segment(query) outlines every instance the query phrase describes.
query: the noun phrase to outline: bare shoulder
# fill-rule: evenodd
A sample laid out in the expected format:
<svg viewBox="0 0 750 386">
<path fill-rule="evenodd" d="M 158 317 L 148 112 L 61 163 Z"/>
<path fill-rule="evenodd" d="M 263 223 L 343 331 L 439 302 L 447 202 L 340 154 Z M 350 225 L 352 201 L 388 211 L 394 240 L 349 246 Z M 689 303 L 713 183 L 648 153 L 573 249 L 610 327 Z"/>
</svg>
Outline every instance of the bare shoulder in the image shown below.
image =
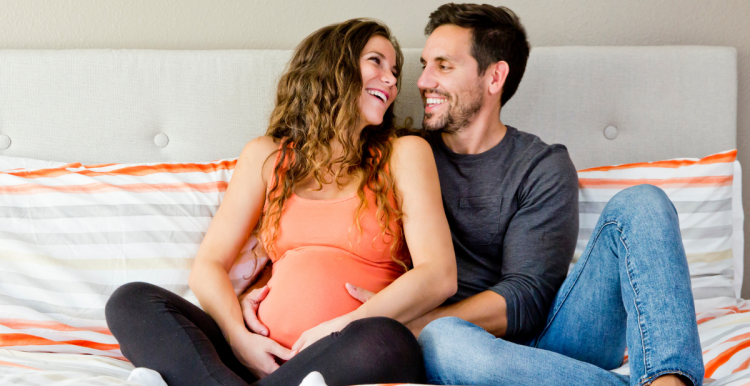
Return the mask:
<svg viewBox="0 0 750 386">
<path fill-rule="evenodd" d="M 275 139 L 269 136 L 260 136 L 248 142 L 244 147 L 240 156 L 240 158 L 265 158 L 278 149 L 279 144 L 277 143 Z"/>
<path fill-rule="evenodd" d="M 419 194 L 438 186 L 438 178 L 437 169 L 431 147 L 425 139 L 417 136 L 405 136 L 397 139 L 393 145 L 393 152 L 390 163 L 391 170 L 394 178 L 401 192 L 405 197 L 410 196 L 412 192 Z"/>
<path fill-rule="evenodd" d="M 273 167 L 272 163 L 274 154 L 278 149 L 279 145 L 276 139 L 269 136 L 260 136 L 248 142 L 244 147 L 239 157 L 237 165 L 237 169 L 242 170 L 260 170 L 264 181 L 266 181 Z"/>
<path fill-rule="evenodd" d="M 391 166 L 396 174 L 401 170 L 413 170 L 425 166 L 434 166 L 434 159 L 431 147 L 426 140 L 418 136 L 411 135 L 397 138 L 393 144 L 393 154 L 391 160 Z"/>
</svg>

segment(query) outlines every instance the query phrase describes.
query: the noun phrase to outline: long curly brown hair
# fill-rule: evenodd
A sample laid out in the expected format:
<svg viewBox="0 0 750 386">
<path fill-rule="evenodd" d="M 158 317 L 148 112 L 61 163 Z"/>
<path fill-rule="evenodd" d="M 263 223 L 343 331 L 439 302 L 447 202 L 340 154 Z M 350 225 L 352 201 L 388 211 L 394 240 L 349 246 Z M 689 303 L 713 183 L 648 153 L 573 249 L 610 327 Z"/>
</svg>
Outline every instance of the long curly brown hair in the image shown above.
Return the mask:
<svg viewBox="0 0 750 386">
<path fill-rule="evenodd" d="M 298 45 L 286 70 L 279 80 L 275 105 L 266 134 L 282 142 L 279 149 L 281 162 L 274 166 L 266 206 L 259 223 L 258 234 L 266 236 L 261 242 L 269 255 L 274 253 L 273 244 L 277 236 L 281 214 L 297 183 L 309 176 L 313 177 L 320 188 L 325 183 L 335 182 L 342 187 L 341 181 L 353 176 L 362 177 L 357 192 L 360 201 L 352 223 L 362 232 L 359 221 L 363 211 L 368 207 L 365 187 L 374 193 L 377 221 L 381 228 L 380 236 L 386 242 L 391 241 L 391 258 L 407 270 L 408 256 L 404 244 L 401 210 L 393 199 L 397 193 L 394 181 L 388 171 L 393 141 L 401 131 L 396 125 L 393 111 L 394 105 L 389 106 L 380 125 L 366 127 L 358 134 L 355 129 L 361 122 L 359 99 L 364 86 L 361 74 L 360 57 L 365 46 L 373 36 L 383 36 L 391 42 L 396 52 L 397 85 L 400 85 L 400 74 L 403 63 L 403 55 L 396 40 L 385 25 L 374 20 L 352 19 L 339 24 L 330 25 L 311 34 Z M 342 155 L 335 158 L 331 146 L 334 139 L 341 145 Z"/>
</svg>

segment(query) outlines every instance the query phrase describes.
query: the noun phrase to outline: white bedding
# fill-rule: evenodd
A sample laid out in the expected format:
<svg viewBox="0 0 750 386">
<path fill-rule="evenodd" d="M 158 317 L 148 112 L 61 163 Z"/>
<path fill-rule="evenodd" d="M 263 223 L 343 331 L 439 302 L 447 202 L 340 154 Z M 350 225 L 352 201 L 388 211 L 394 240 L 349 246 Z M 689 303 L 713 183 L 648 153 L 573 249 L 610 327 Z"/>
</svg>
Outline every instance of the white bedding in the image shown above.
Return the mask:
<svg viewBox="0 0 750 386">
<path fill-rule="evenodd" d="M 23 352 L 12 350 L 0 349 L 0 385 L 49 386 L 78 385 L 95 386 L 140 385 L 126 380 L 134 367 L 128 362 L 108 357 L 92 355 Z M 707 378 L 703 382 L 712 386 L 741 386 L 750 385 L 750 310 L 750 300 L 736 300 L 724 298 L 714 300 L 720 307 L 698 312 L 697 316 Z M 614 371 L 623 374 L 628 374 L 628 366 L 626 362 L 622 367 Z"/>
</svg>

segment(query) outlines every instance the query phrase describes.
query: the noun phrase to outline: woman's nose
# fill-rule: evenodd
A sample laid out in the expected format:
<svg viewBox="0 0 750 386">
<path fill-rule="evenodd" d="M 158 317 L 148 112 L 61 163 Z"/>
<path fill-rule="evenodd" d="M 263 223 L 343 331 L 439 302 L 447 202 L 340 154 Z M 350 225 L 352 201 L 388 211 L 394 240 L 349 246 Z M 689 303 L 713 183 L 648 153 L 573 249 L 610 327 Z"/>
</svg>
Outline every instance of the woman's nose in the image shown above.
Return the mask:
<svg viewBox="0 0 750 386">
<path fill-rule="evenodd" d="M 390 86 L 396 85 L 397 79 L 390 71 L 384 71 L 382 76 L 381 77 L 381 81 Z"/>
</svg>

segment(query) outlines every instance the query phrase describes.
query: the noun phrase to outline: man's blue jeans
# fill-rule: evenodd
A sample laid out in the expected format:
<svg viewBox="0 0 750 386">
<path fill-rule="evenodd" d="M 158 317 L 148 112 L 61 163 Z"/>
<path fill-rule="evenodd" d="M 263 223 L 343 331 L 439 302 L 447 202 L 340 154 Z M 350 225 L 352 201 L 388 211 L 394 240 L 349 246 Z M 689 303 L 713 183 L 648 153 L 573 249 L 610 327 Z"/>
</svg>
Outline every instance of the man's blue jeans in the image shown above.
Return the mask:
<svg viewBox="0 0 750 386">
<path fill-rule="evenodd" d="M 622 191 L 613 197 L 603 211 L 586 249 L 558 292 L 549 313 L 546 326 L 528 345 L 515 344 L 495 337 L 478 326 L 457 318 L 442 318 L 429 323 L 420 334 L 419 341 L 422 347 L 429 381 L 434 384 L 455 385 L 619 385 L 644 385 L 665 374 L 679 374 L 698 385 L 702 384 L 704 370 L 686 258 L 680 234 L 677 212 L 663 191 L 651 185 L 640 185 Z M 629 354 L 630 378 L 607 371 L 621 366 L 626 345 Z"/>
</svg>

